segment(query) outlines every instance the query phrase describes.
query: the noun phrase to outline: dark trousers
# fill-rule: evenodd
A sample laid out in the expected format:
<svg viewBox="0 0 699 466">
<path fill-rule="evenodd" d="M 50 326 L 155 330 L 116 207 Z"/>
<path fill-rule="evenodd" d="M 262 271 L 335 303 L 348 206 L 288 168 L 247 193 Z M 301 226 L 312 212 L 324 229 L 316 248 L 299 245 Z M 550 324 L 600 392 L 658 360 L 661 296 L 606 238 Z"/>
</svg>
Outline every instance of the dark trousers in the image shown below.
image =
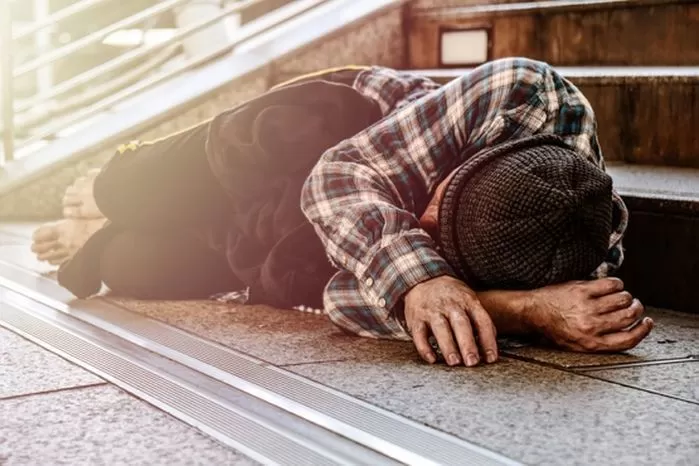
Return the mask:
<svg viewBox="0 0 699 466">
<path fill-rule="evenodd" d="M 205 151 L 210 123 L 207 122 L 155 142 L 126 144 L 106 166 L 95 181 L 94 192 L 98 206 L 118 232 L 107 238 L 100 259 L 101 280 L 116 293 L 142 299 L 181 299 L 206 297 L 218 292 L 237 290 L 243 287 L 243 282 L 231 270 L 222 247 L 212 247 L 212 237 L 222 242 L 222 234 L 229 230 L 232 201 L 213 174 Z M 300 77 L 294 84 L 321 79 L 351 86 L 362 67 L 348 67 L 327 70 Z M 249 264 L 238 264 L 239 271 Z M 324 253 L 322 263 L 328 268 Z"/>
<path fill-rule="evenodd" d="M 136 142 L 122 146 L 118 152 L 103 169 L 95 180 L 94 193 L 97 204 L 102 212 L 118 231 L 104 247 L 100 261 L 101 280 L 116 294 L 142 299 L 188 299 L 205 298 L 215 293 L 240 289 L 243 285 L 229 268 L 224 254 L 212 248 L 206 238 L 208 232 L 224 226 L 229 201 L 211 172 L 205 154 L 205 146 L 208 122 L 160 140 L 143 144 Z"/>
</svg>

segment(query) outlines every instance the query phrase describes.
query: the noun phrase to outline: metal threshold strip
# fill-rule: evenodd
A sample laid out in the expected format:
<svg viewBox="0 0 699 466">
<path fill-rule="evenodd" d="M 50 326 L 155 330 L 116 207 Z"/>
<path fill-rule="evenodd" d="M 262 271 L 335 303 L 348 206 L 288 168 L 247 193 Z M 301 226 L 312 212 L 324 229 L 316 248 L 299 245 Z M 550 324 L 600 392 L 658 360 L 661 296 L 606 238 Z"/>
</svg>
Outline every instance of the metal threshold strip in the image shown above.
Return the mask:
<svg viewBox="0 0 699 466">
<path fill-rule="evenodd" d="M 266 464 L 353 464 L 360 462 L 370 464 L 396 464 L 385 457 L 280 410 L 231 387 L 157 355 L 137 348 L 110 334 L 11 291 L 2 288 L 0 292 L 2 325 L 96 374 L 252 458 Z"/>
<path fill-rule="evenodd" d="M 397 415 L 241 353 L 102 300 L 77 301 L 54 281 L 16 266 L 0 261 L 0 324 L 57 353 L 258 461 L 268 464 L 446 464 L 487 465 L 520 464 L 499 454 Z"/>
</svg>

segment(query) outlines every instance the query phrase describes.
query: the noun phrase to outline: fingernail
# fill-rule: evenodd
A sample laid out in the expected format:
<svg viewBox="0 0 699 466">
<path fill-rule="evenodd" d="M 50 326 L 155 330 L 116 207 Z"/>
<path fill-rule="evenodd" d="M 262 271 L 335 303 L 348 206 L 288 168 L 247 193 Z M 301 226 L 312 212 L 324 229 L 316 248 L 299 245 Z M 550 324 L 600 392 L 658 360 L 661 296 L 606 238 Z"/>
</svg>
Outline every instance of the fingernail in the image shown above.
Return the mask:
<svg viewBox="0 0 699 466">
<path fill-rule="evenodd" d="M 461 359 L 459 355 L 455 353 L 453 353 L 449 355 L 447 359 L 449 364 L 452 365 L 457 365 L 461 363 Z"/>
<path fill-rule="evenodd" d="M 495 351 L 489 350 L 487 351 L 486 352 L 486 359 L 487 363 L 492 363 L 496 361 L 497 359 L 497 357 L 494 352 Z"/>
<path fill-rule="evenodd" d="M 473 366 L 477 365 L 479 361 L 478 357 L 472 354 L 468 355 L 466 360 L 467 362 L 467 366 Z"/>
<path fill-rule="evenodd" d="M 644 323 L 652 327 L 654 326 L 654 321 L 650 318 L 646 317 L 645 319 L 644 317 Z"/>
<path fill-rule="evenodd" d="M 422 357 L 427 360 L 428 363 L 433 364 L 436 362 L 436 358 L 433 354 L 429 353 L 426 354 Z"/>
</svg>

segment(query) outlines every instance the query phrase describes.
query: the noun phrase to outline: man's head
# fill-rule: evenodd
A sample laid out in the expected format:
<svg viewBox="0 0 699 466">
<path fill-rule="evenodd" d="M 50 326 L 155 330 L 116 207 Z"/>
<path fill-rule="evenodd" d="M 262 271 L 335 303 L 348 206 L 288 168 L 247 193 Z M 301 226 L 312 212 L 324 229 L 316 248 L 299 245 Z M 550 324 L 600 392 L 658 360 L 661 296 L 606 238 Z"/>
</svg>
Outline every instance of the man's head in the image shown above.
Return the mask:
<svg viewBox="0 0 699 466">
<path fill-rule="evenodd" d="M 458 275 L 472 286 L 481 288 L 524 289 L 588 277 L 606 258 L 612 227 L 612 180 L 607 174 L 577 154 L 559 138 L 552 136 L 537 136 L 500 145 L 477 154 L 457 169 L 440 187 L 436 235 L 443 254 Z"/>
</svg>

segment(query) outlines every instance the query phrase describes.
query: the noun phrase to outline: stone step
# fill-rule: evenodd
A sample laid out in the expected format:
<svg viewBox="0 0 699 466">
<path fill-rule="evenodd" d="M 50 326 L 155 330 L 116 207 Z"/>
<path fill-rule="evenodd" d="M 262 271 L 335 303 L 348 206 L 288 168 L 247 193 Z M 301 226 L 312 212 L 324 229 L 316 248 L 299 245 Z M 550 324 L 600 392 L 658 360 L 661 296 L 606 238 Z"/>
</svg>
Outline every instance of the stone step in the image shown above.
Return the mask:
<svg viewBox="0 0 699 466">
<path fill-rule="evenodd" d="M 532 1 L 530 0 L 412 0 L 410 5 L 413 10 L 427 10 L 435 8 L 473 6 L 497 4 L 518 3 L 524 3 Z"/>
<path fill-rule="evenodd" d="M 624 199 L 630 211 L 629 227 L 624 242 L 626 251 L 624 264 L 619 273 L 631 291 L 645 303 L 679 311 L 699 314 L 699 288 L 696 284 L 699 277 L 699 169 L 693 169 L 622 164 L 610 164 L 608 168 L 617 189 Z"/>
<path fill-rule="evenodd" d="M 699 61 L 699 43 L 697 32 L 699 25 L 699 2 L 683 0 L 554 0 L 522 2 L 498 2 L 459 0 L 418 0 L 409 10 L 408 46 L 409 66 L 413 68 L 435 68 L 445 66 L 468 66 L 492 59 L 510 56 L 526 56 L 562 66 L 665 66 L 696 65 Z"/>
<path fill-rule="evenodd" d="M 699 168 L 699 147 L 696 143 L 696 132 L 699 127 L 699 67 L 555 67 L 558 71 L 578 86 L 587 97 L 595 110 L 599 123 L 600 143 L 607 160 L 637 164 Z M 466 73 L 469 69 L 451 69 L 417 70 L 439 82 L 445 83 Z"/>
</svg>

